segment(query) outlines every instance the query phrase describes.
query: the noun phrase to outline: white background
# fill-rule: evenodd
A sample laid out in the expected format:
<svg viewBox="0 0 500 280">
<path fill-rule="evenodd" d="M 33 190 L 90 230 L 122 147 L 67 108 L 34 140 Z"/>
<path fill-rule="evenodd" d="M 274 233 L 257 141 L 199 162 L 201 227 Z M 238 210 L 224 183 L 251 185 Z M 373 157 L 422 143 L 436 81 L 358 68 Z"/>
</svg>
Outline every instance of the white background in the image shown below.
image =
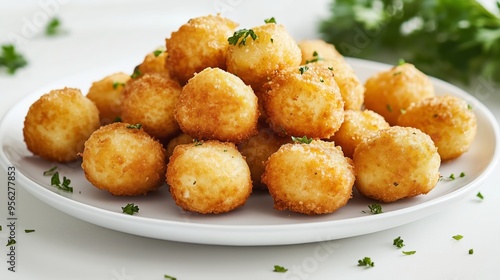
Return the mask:
<svg viewBox="0 0 500 280">
<path fill-rule="evenodd" d="M 474 195 L 455 205 L 427 218 L 396 228 L 368 235 L 326 242 L 297 245 L 261 247 L 234 247 L 187 244 L 139 237 L 95 226 L 67 215 L 38 200 L 21 188 L 17 191 L 18 217 L 17 273 L 8 272 L 6 259 L 8 232 L 6 225 L 6 170 L 1 170 L 0 175 L 2 187 L 0 193 L 0 249 L 0 275 L 0 279 L 162 279 L 165 273 L 181 279 L 498 279 L 497 272 L 500 248 L 500 208 L 499 177 L 493 174 L 480 189 L 485 198 L 482 202 Z M 224 0 L 188 1 L 141 1 L 44 1 L 0 1 L 0 45 L 11 42 L 14 33 L 24 40 L 17 45 L 29 62 L 29 66 L 12 75 L 0 74 L 0 115 L 4 115 L 6 111 L 24 96 L 47 84 L 84 71 L 128 61 L 133 65 L 139 63 L 146 53 L 164 44 L 164 40 L 172 31 L 192 17 L 220 12 L 240 23 L 240 27 L 250 27 L 261 23 L 263 19 L 273 16 L 284 25 L 297 40 L 318 37 L 316 30 L 319 19 L 328 15 L 328 1 L 251 1 Z M 496 117 L 500 119 L 500 86 L 489 81 L 479 80 L 468 90 L 492 110 Z M 43 30 L 47 18 L 57 14 L 62 21 L 66 34 L 52 38 L 44 37 Z M 391 244 L 398 235 L 405 239 L 405 250 L 417 250 L 415 255 L 405 256 Z M 357 267 L 357 260 L 370 256 L 375 263 L 373 268 Z M 274 265 L 281 265 L 289 269 L 289 273 L 281 274 L 272 272 Z M 459 233 L 465 237 L 458 242 L 450 237 Z M 33 233 L 24 233 L 25 228 L 36 229 Z M 467 254 L 470 248 L 474 249 L 474 255 Z"/>
</svg>

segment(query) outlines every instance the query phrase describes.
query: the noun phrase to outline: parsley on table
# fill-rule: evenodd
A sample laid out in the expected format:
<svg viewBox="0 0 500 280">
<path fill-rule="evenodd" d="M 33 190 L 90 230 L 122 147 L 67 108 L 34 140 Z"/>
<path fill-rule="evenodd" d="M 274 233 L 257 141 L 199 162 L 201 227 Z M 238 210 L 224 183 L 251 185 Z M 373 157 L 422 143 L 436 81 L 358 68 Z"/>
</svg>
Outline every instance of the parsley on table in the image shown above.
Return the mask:
<svg viewBox="0 0 500 280">
<path fill-rule="evenodd" d="M 397 238 L 393 240 L 393 245 L 394 245 L 398 248 L 403 248 L 401 247 L 405 246 L 404 244 L 404 240 L 400 238 L 402 237 L 397 237 Z"/>
<path fill-rule="evenodd" d="M 0 68 L 4 67 L 7 69 L 7 73 L 12 74 L 14 74 L 17 70 L 18 69 L 23 67 L 27 65 L 27 62 L 23 55 L 17 52 L 15 46 L 11 44 L 6 44 L 8 45 L 2 45 L 2 52 L 0 55 Z"/>
<path fill-rule="evenodd" d="M 164 276 L 165 279 L 175 280 L 178 278 L 171 276 L 170 276 L 166 274 Z"/>
<path fill-rule="evenodd" d="M 330 8 L 331 15 L 323 20 L 319 27 L 322 38 L 326 41 L 335 45 L 342 55 L 378 60 L 389 63 L 395 59 L 403 57 L 425 73 L 450 81 L 459 80 L 466 83 L 479 76 L 487 81 L 500 82 L 500 17 L 493 12 L 488 10 L 477 0 L 407 0 L 403 1 L 397 0 L 371 1 L 361 0 L 332 0 Z"/>
<path fill-rule="evenodd" d="M 45 33 L 48 36 L 54 36 L 60 33 L 61 33 L 60 26 L 61 28 L 61 22 L 57 17 L 53 18 L 48 22 L 46 26 Z"/>
<path fill-rule="evenodd" d="M 16 245 L 15 244 L 17 243 L 15 239 L 10 238 L 8 241 L 6 246 Z"/>
<path fill-rule="evenodd" d="M 483 200 L 484 198 L 484 197 L 481 192 L 478 192 L 476 196 L 480 199 Z"/>
<path fill-rule="evenodd" d="M 451 237 L 456 240 L 457 240 L 457 241 L 462 239 L 464 237 L 461 235 L 455 235 Z"/>
<path fill-rule="evenodd" d="M 25 233 L 31 233 L 36 231 L 33 229 L 25 229 L 25 231 L 24 229 Z"/>
<path fill-rule="evenodd" d="M 130 215 L 134 215 L 134 214 L 139 212 L 139 207 L 133 203 L 129 203 L 125 206 L 120 208 L 122 209 L 122 213 L 128 214 Z"/>
<path fill-rule="evenodd" d="M 283 273 L 288 271 L 289 270 L 285 268 L 285 267 L 277 265 L 274 265 L 274 269 L 273 272 L 276 272 Z"/>
<path fill-rule="evenodd" d="M 471 255 L 474 254 L 474 249 L 470 248 L 472 249 L 469 249 L 468 253 Z"/>
<path fill-rule="evenodd" d="M 403 254 L 408 255 L 412 255 L 416 253 L 416 251 L 402 251 Z"/>
<path fill-rule="evenodd" d="M 374 262 L 370 259 L 372 258 L 367 257 L 362 258 L 364 259 L 358 260 L 358 266 L 361 266 L 374 267 Z"/>
</svg>

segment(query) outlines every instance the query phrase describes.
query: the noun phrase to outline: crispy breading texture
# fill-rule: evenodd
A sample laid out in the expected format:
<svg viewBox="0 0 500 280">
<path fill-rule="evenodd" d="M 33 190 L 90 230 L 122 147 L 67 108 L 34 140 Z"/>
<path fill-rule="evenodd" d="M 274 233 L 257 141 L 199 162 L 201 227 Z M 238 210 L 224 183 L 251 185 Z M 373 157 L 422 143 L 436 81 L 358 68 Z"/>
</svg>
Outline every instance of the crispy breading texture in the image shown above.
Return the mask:
<svg viewBox="0 0 500 280">
<path fill-rule="evenodd" d="M 99 128 L 99 111 L 95 104 L 89 99 L 82 95 L 80 89 L 70 88 L 51 90 L 49 93 L 43 95 L 31 105 L 24 120 L 23 135 L 28 150 L 44 159 L 63 163 L 78 160 L 78 153 L 82 152 L 84 147 L 84 143 L 95 130 Z"/>
<path fill-rule="evenodd" d="M 231 36 L 238 24 L 226 18 L 219 15 L 209 15 L 191 19 L 176 31 L 171 33 L 171 37 L 166 39 L 166 46 L 168 54 L 166 61 L 166 67 L 169 71 L 171 77 L 177 80 L 183 86 L 195 73 L 199 72 L 208 67 L 226 69 L 226 59 L 228 51 L 228 43 L 227 38 Z"/>
<path fill-rule="evenodd" d="M 334 78 L 338 85 L 344 102 L 344 108 L 347 110 L 360 110 L 364 101 L 364 87 L 351 66 L 347 62 L 343 56 L 335 49 L 334 45 L 329 44 L 322 40 L 304 40 L 298 44 L 302 54 L 302 65 L 311 64 L 320 64 L 331 68 L 334 74 Z"/>
<path fill-rule="evenodd" d="M 263 108 L 267 117 L 267 121 L 272 129 L 278 134 L 282 136 L 307 136 L 311 138 L 325 139 L 331 137 L 339 128 L 343 122 L 344 114 L 344 103 L 339 91 L 339 89 L 333 77 L 332 71 L 325 67 L 317 65 L 297 67 L 291 67 L 281 71 L 270 79 L 271 80 L 263 86 L 262 97 Z"/>
<path fill-rule="evenodd" d="M 330 138 L 336 145 L 341 146 L 345 156 L 352 158 L 356 146 L 364 139 L 370 136 L 381 129 L 389 128 L 389 125 L 382 116 L 370 110 L 365 110 L 361 111 L 357 110 L 346 110 L 344 113 L 344 121 L 337 132 Z"/>
<path fill-rule="evenodd" d="M 396 125 L 398 119 L 401 114 L 405 110 L 413 103 L 435 95 L 434 88 L 431 80 L 425 74 L 420 71 L 413 65 L 409 63 L 404 64 L 392 67 L 391 69 L 377 73 L 368 79 L 365 84 L 365 107 L 376 112 L 384 117 L 390 125 Z"/>
<path fill-rule="evenodd" d="M 184 210 L 205 214 L 216 214 L 228 212 L 244 205 L 252 191 L 252 182 L 249 168 L 244 158 L 233 143 L 212 140 L 208 141 L 177 145 L 174 150 L 167 167 L 167 183 L 170 187 L 170 192 L 176 204 Z"/>
<path fill-rule="evenodd" d="M 94 102 L 99 110 L 99 116 L 101 125 L 103 125 L 111 123 L 121 116 L 122 94 L 124 88 L 131 76 L 122 72 L 118 72 L 107 76 L 100 80 L 93 82 L 86 96 L 88 98 Z"/>
<path fill-rule="evenodd" d="M 177 82 L 160 73 L 146 73 L 125 86 L 122 104 L 122 121 L 134 124 L 138 123 L 142 124 L 145 131 L 152 136 L 158 139 L 165 139 L 176 135 L 180 130 L 179 126 L 174 116 L 175 106 L 179 98 L 182 88 Z"/>
<path fill-rule="evenodd" d="M 105 190 L 116 196 L 129 196 L 142 195 L 155 190 L 163 184 L 165 179 L 166 164 L 165 159 L 165 151 L 160 143 L 149 135 L 143 130 L 126 123 L 113 123 L 102 127 L 93 133 L 89 139 L 85 142 L 85 148 L 82 154 L 82 167 L 86 178 L 91 184 L 100 189 Z"/>
<path fill-rule="evenodd" d="M 286 144 L 270 156 L 266 164 L 262 180 L 266 184 L 273 199 L 275 209 L 282 210 L 287 209 L 291 211 L 310 215 L 331 213 L 343 207 L 351 198 L 355 175 L 352 160 L 344 156 L 341 150 L 332 143 L 314 139 L 310 144 Z"/>
<path fill-rule="evenodd" d="M 256 91 L 273 75 L 279 70 L 295 66 L 299 66 L 301 59 L 301 53 L 296 42 L 286 30 L 284 26 L 280 24 L 269 23 L 264 25 L 258 26 L 250 29 L 257 35 L 255 41 L 251 37 L 247 37 L 244 46 L 241 42 L 244 38 L 240 38 L 238 42 L 234 45 L 229 45 L 227 60 L 227 70 L 232 73 L 240 77 L 245 83 L 249 85 Z"/>
<path fill-rule="evenodd" d="M 234 75 L 218 68 L 207 68 L 195 75 L 183 88 L 178 102 L 175 108 L 175 117 L 179 124 L 182 131 L 196 139 L 227 141 L 237 143 L 241 142 L 247 139 L 251 136 L 257 134 L 257 125 L 259 114 L 257 98 L 250 86 L 245 85 L 241 79 Z"/>
<path fill-rule="evenodd" d="M 428 134 L 434 142 L 437 147 L 442 160 L 449 160 L 458 157 L 468 150 L 472 144 L 477 132 L 477 121 L 472 107 L 464 100 L 458 97 L 448 95 L 429 98 L 413 104 L 399 118 L 398 125 L 403 126 L 408 126 L 417 128 Z"/>
<path fill-rule="evenodd" d="M 354 152 L 353 159 L 356 172 L 356 188 L 364 196 L 383 202 L 390 202 L 427 193 L 435 187 L 440 177 L 439 170 L 441 161 L 436 147 L 429 136 L 416 128 L 394 126 L 380 131 L 359 143 Z"/>
</svg>

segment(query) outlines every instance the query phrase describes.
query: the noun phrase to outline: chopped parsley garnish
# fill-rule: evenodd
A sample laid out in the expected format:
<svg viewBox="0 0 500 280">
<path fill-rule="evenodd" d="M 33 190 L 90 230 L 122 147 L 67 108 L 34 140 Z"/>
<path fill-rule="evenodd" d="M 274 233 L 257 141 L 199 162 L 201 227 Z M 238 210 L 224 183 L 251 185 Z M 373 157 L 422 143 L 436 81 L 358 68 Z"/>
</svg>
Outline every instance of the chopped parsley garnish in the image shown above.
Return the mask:
<svg viewBox="0 0 500 280">
<path fill-rule="evenodd" d="M 16 244 L 16 240 L 11 238 L 8 240 L 8 241 L 6 246 L 10 246 Z"/>
<path fill-rule="evenodd" d="M 332 67 L 328 67 L 328 70 L 333 71 L 335 69 Z"/>
<path fill-rule="evenodd" d="M 138 213 L 139 211 L 139 207 L 133 203 L 128 203 L 126 206 L 122 207 L 121 206 L 122 212 L 123 213 L 131 215 L 134 215 L 134 213 Z"/>
<path fill-rule="evenodd" d="M 288 271 L 289 270 L 285 268 L 285 267 L 277 265 L 274 265 L 274 269 L 273 272 L 276 272 L 283 273 Z"/>
<path fill-rule="evenodd" d="M 203 142 L 202 140 L 194 139 L 193 140 L 194 146 L 200 146 L 204 143 Z"/>
<path fill-rule="evenodd" d="M 25 59 L 21 54 L 17 52 L 14 45 L 10 44 L 8 45 L 2 45 L 2 52 L 0 55 L 0 68 L 2 67 L 6 67 L 7 69 L 7 73 L 12 74 L 14 74 L 17 70 L 18 69 L 23 67 L 27 65 L 27 61 Z"/>
<path fill-rule="evenodd" d="M 236 47 L 237 43 L 239 46 L 244 45 L 246 45 L 246 41 L 248 36 L 250 36 L 254 41 L 259 38 L 258 37 L 256 33 L 251 29 L 242 29 L 235 32 L 234 32 L 233 36 L 229 37 L 227 42 L 231 45 L 235 45 Z"/>
<path fill-rule="evenodd" d="M 308 69 L 309 71 L 309 67 L 307 65 L 299 67 L 299 71 L 301 75 L 304 74 Z"/>
<path fill-rule="evenodd" d="M 439 179 L 440 180 L 452 181 L 456 179 L 456 177 L 454 173 L 452 173 L 446 178 L 445 178 L 441 176 Z M 465 172 L 461 172 L 459 176 L 459 178 L 461 178 L 465 177 Z"/>
<path fill-rule="evenodd" d="M 484 197 L 481 192 L 478 192 L 476 196 L 482 200 L 484 199 Z"/>
<path fill-rule="evenodd" d="M 404 240 L 400 238 L 402 237 L 397 237 L 397 238 L 393 240 L 393 245 L 394 245 L 398 248 L 403 248 L 401 247 L 405 246 L 404 244 Z"/>
<path fill-rule="evenodd" d="M 172 276 L 166 275 L 165 273 L 164 278 L 166 279 L 177 280 L 177 278 Z"/>
<path fill-rule="evenodd" d="M 143 124 L 139 124 L 140 123 L 136 124 L 131 124 L 127 126 L 126 127 L 126 128 L 131 129 L 141 129 L 142 125 Z"/>
<path fill-rule="evenodd" d="M 469 254 L 470 255 L 474 254 L 474 249 L 471 248 L 471 250 L 470 248 L 468 252 Z"/>
<path fill-rule="evenodd" d="M 46 26 L 45 33 L 48 36 L 52 36 L 56 35 L 61 32 L 60 28 L 61 24 L 60 20 L 57 18 L 52 18 L 47 24 Z"/>
<path fill-rule="evenodd" d="M 61 183 L 60 179 L 59 172 L 55 171 L 55 168 L 53 168 L 48 171 L 44 172 L 44 176 L 48 176 L 52 175 L 51 180 L 51 186 L 55 186 L 59 189 L 68 192 L 73 193 L 73 188 L 69 185 L 71 184 L 71 180 L 64 176 L 63 175 L 63 180 Z"/>
<path fill-rule="evenodd" d="M 366 257 L 365 256 L 362 260 L 358 260 L 358 266 L 363 266 L 374 267 L 374 262 L 370 259 L 372 258 Z"/>
<path fill-rule="evenodd" d="M 398 65 L 400 66 L 405 64 L 407 62 L 402 58 L 401 57 L 398 61 Z"/>
<path fill-rule="evenodd" d="M 403 254 L 408 255 L 412 255 L 416 253 L 416 251 L 402 251 Z"/>
<path fill-rule="evenodd" d="M 134 79 L 140 77 L 142 74 L 139 68 L 139 65 L 137 65 L 134 69 L 132 75 L 130 77 Z"/>
<path fill-rule="evenodd" d="M 113 89 L 117 89 L 119 86 L 123 86 L 121 87 L 125 86 L 125 83 L 118 82 L 114 82 L 113 85 Z"/>
<path fill-rule="evenodd" d="M 46 171 L 44 171 L 43 175 L 46 176 L 51 176 L 56 172 L 57 166 L 55 166 L 50 169 Z"/>
<path fill-rule="evenodd" d="M 457 240 L 457 241 L 462 239 L 464 237 L 461 235 L 456 235 L 451 237 L 456 240 Z"/>
<path fill-rule="evenodd" d="M 25 229 L 25 233 L 31 233 L 36 231 L 33 229 Z"/>
<path fill-rule="evenodd" d="M 389 104 L 387 104 L 386 107 L 389 112 L 392 112 L 393 110 L 391 105 Z"/>
<path fill-rule="evenodd" d="M 121 117 L 118 116 L 114 118 L 116 119 L 113 120 L 113 122 L 122 122 L 122 121 Z"/>
<path fill-rule="evenodd" d="M 0 231 L 2 231 L 2 226 L 0 224 Z"/>
<path fill-rule="evenodd" d="M 309 144 L 311 143 L 313 139 L 311 138 L 306 137 L 308 136 L 298 137 L 293 136 L 291 137 L 293 142 L 298 143 L 305 144 Z"/>
<path fill-rule="evenodd" d="M 317 62 L 323 59 L 319 56 L 319 55 L 317 51 L 313 51 L 313 56 L 311 60 L 306 60 L 306 64 Z M 329 67 L 330 70 L 334 70 L 332 69 L 334 68 L 330 69 L 331 67 Z"/>
<path fill-rule="evenodd" d="M 155 57 L 157 57 L 163 53 L 164 51 L 159 49 L 157 51 L 156 49 L 153 53 Z"/>
<path fill-rule="evenodd" d="M 379 204 L 372 204 L 367 206 L 369 207 L 371 213 L 376 214 L 378 214 L 383 213 L 382 208 L 383 207 Z"/>
<path fill-rule="evenodd" d="M 266 19 L 263 21 L 267 24 L 272 23 L 277 23 L 274 17 L 270 17 L 272 18 Z"/>
</svg>

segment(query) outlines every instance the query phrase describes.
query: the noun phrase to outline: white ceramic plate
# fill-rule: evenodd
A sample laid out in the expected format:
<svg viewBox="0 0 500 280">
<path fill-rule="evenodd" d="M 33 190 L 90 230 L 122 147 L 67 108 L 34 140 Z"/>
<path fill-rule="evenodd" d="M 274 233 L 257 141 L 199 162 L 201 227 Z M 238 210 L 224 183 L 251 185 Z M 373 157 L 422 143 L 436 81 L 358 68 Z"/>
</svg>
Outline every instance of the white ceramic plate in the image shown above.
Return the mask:
<svg viewBox="0 0 500 280">
<path fill-rule="evenodd" d="M 475 98 L 456 87 L 433 78 L 438 96 L 447 93 L 464 98 L 470 103 L 478 118 L 478 132 L 474 144 L 468 152 L 456 160 L 443 164 L 440 169 L 443 177 L 464 172 L 467 176 L 451 181 L 441 181 L 429 194 L 388 204 L 382 204 L 384 213 L 375 215 L 370 213 L 368 205 L 374 202 L 364 198 L 355 193 L 353 199 L 344 207 L 332 214 L 317 216 L 307 216 L 284 211 L 274 210 L 272 200 L 269 195 L 263 192 L 254 192 L 245 206 L 232 212 L 219 215 L 199 215 L 185 212 L 175 205 L 165 187 L 151 195 L 126 198 L 113 196 L 92 186 L 85 178 L 78 162 L 70 164 L 57 164 L 45 161 L 31 154 L 26 148 L 22 134 L 23 121 L 29 107 L 38 97 L 52 89 L 68 86 L 80 88 L 85 93 L 92 82 L 116 71 L 130 72 L 131 65 L 119 65 L 105 69 L 82 73 L 74 77 L 68 78 L 32 93 L 17 104 L 6 114 L 0 125 L 0 161 L 4 167 L 13 166 L 17 169 L 17 182 L 36 197 L 61 211 L 88 222 L 104 227 L 127 233 L 154 238 L 176 241 L 205 244 L 250 246 L 251 245 L 275 245 L 303 243 L 337 239 L 371 233 L 394 227 L 420 219 L 461 201 L 465 197 L 475 195 L 480 185 L 492 170 L 499 156 L 498 148 L 499 138 L 498 125 L 489 110 Z M 74 193 L 67 193 L 50 186 L 50 177 L 44 177 L 43 172 L 56 165 L 61 175 L 71 179 Z M 356 59 L 348 59 L 362 80 L 379 71 L 386 69 L 392 66 Z M 140 212 L 133 216 L 121 213 L 121 207 L 133 202 L 140 207 Z"/>
</svg>

